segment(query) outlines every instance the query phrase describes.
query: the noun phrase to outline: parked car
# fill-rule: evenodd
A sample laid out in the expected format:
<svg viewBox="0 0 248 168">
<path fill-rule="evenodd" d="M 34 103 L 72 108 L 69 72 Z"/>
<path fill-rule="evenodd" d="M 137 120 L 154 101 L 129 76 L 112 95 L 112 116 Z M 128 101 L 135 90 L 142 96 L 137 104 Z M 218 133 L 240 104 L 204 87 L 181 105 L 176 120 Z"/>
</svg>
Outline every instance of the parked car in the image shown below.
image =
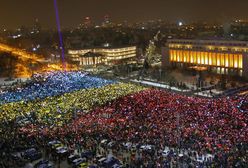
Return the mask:
<svg viewBox="0 0 248 168">
<path fill-rule="evenodd" d="M 97 163 L 97 165 L 102 166 L 104 162 L 107 158 L 105 157 L 100 157 L 102 158 L 98 158 Z"/>
<path fill-rule="evenodd" d="M 113 148 L 114 147 L 116 143 L 113 141 L 112 141 L 107 144 L 108 148 Z"/>
<path fill-rule="evenodd" d="M 100 145 L 103 147 L 107 145 L 108 144 L 108 140 L 107 139 L 103 139 L 102 141 L 101 139 Z"/>
<path fill-rule="evenodd" d="M 170 153 L 170 149 L 168 147 L 164 147 L 166 148 L 162 151 L 162 156 L 165 157 L 167 157 Z"/>
<path fill-rule="evenodd" d="M 72 161 L 73 166 L 71 167 L 76 168 L 77 168 L 77 165 L 78 167 L 81 163 L 86 162 L 86 159 L 84 158 L 79 158 Z"/>
<path fill-rule="evenodd" d="M 115 164 L 111 167 L 114 168 L 123 168 L 123 165 L 119 164 Z"/>
<path fill-rule="evenodd" d="M 143 145 L 139 148 L 142 150 L 151 150 L 155 147 L 152 145 Z"/>
<path fill-rule="evenodd" d="M 112 168 L 112 166 L 117 165 L 121 165 L 120 161 L 116 158 L 112 156 L 110 156 L 105 159 L 107 160 L 104 160 L 100 166 L 104 167 L 105 168 Z"/>
<path fill-rule="evenodd" d="M 25 151 L 24 152 L 23 156 L 26 160 L 27 159 L 31 161 L 34 161 L 39 159 L 42 158 L 42 154 L 41 151 L 35 149 L 35 148 L 31 148 Z"/>
<path fill-rule="evenodd" d="M 48 142 L 48 146 L 51 146 L 55 144 L 63 144 L 61 142 L 57 140 L 53 140 L 53 141 Z"/>
<path fill-rule="evenodd" d="M 73 161 L 74 160 L 78 159 L 79 158 L 81 157 L 78 155 L 73 154 L 69 156 L 68 156 L 67 160 L 70 165 Z"/>
<path fill-rule="evenodd" d="M 59 146 L 61 147 L 56 148 L 56 153 L 59 154 L 63 154 L 68 152 L 68 151 L 67 147 L 63 146 Z"/>
<path fill-rule="evenodd" d="M 128 150 L 132 148 L 132 143 L 128 142 L 126 143 L 124 143 L 122 144 L 124 148 Z"/>
<path fill-rule="evenodd" d="M 61 158 L 67 158 L 69 154 L 69 152 L 67 148 L 68 147 L 63 146 L 59 146 L 61 147 L 56 148 L 56 155 L 57 155 Z"/>
<path fill-rule="evenodd" d="M 199 154 L 196 158 L 196 161 L 200 163 L 203 163 L 204 161 L 204 157 L 203 156 L 199 156 Z"/>
<path fill-rule="evenodd" d="M 54 168 L 54 165 L 53 164 L 48 161 L 50 160 L 42 160 L 40 161 L 33 166 L 36 168 Z"/>
<path fill-rule="evenodd" d="M 94 157 L 94 153 L 91 151 L 85 151 L 81 153 L 81 157 L 84 158 L 89 159 Z"/>
<path fill-rule="evenodd" d="M 88 168 L 88 163 L 87 162 L 83 162 L 81 163 L 76 167 L 79 168 Z"/>
</svg>

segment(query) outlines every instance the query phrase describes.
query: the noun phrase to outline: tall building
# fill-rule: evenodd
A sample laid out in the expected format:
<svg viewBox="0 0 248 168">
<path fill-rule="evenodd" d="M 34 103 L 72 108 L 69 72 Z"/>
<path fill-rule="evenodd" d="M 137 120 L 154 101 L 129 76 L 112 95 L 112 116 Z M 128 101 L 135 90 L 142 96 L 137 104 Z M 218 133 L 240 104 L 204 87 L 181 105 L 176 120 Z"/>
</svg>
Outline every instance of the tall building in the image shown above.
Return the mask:
<svg viewBox="0 0 248 168">
<path fill-rule="evenodd" d="M 36 18 L 35 21 L 33 28 L 33 33 L 39 33 L 41 30 L 41 26 L 39 22 L 39 19 Z"/>
<path fill-rule="evenodd" d="M 85 17 L 84 20 L 84 24 L 82 25 L 86 28 L 89 28 L 93 26 L 92 23 L 92 21 L 90 17 Z"/>
<path fill-rule="evenodd" d="M 175 39 L 171 39 L 167 41 L 166 46 L 162 50 L 162 63 L 163 67 L 183 67 L 187 68 L 196 67 L 202 68 L 203 67 L 208 70 L 213 71 L 220 74 L 234 74 L 248 78 L 248 42 L 240 41 L 234 41 L 212 40 L 195 40 Z"/>
<path fill-rule="evenodd" d="M 136 59 L 137 54 L 137 50 L 136 46 L 130 46 L 126 47 L 109 47 L 93 48 L 74 50 L 68 50 L 69 58 L 74 62 L 78 62 L 80 66 L 81 65 L 91 65 L 102 64 L 111 65 L 118 64 Z M 95 57 L 93 58 L 88 58 L 90 57 Z"/>
<path fill-rule="evenodd" d="M 104 18 L 102 25 L 103 27 L 107 27 L 111 25 L 110 16 L 109 15 L 105 15 Z"/>
</svg>

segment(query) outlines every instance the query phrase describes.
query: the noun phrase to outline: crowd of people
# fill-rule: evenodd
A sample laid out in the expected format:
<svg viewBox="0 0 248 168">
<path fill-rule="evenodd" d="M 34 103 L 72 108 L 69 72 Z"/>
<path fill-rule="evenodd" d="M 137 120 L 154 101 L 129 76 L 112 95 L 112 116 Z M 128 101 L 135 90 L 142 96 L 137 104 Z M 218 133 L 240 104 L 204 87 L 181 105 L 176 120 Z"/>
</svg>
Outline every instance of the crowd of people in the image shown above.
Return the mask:
<svg viewBox="0 0 248 168">
<path fill-rule="evenodd" d="M 243 112 L 247 113 L 248 111 L 247 112 L 248 108 L 248 95 L 244 95 L 246 96 L 242 96 L 242 98 L 238 106 L 239 110 L 242 112 Z"/>
<path fill-rule="evenodd" d="M 97 139 L 103 137 L 120 144 L 129 142 L 133 144 L 152 145 L 157 149 L 163 150 L 166 147 L 175 148 L 190 151 L 197 151 L 198 155 L 209 154 L 214 155 L 220 163 L 231 166 L 239 162 L 248 163 L 248 113 L 239 111 L 238 104 L 244 99 L 244 96 L 236 96 L 214 99 L 206 99 L 195 97 L 190 97 L 167 91 L 155 89 L 149 89 L 131 84 L 115 83 L 106 81 L 101 83 L 109 83 L 109 85 L 103 85 L 99 88 L 91 82 L 85 87 L 73 92 L 69 92 L 70 88 L 62 95 L 62 88 L 60 94 L 54 94 L 43 99 L 38 99 L 30 101 L 22 101 L 4 104 L 0 108 L 0 120 L 3 122 L 16 120 L 18 116 L 27 116 L 33 120 L 27 124 L 18 127 L 17 134 L 37 139 L 50 139 L 55 138 L 72 145 L 79 141 L 84 137 L 89 137 Z M 93 89 L 88 85 L 93 84 Z M 19 95 L 23 95 L 20 91 Z M 161 161 L 160 158 L 156 161 Z"/>
<path fill-rule="evenodd" d="M 45 99 L 43 98 L 57 96 L 62 94 L 71 92 L 76 91 L 81 89 L 96 88 L 104 86 L 110 84 L 115 83 L 115 81 L 107 80 L 100 78 L 87 75 L 87 74 L 80 71 L 68 71 L 70 72 L 64 71 L 66 72 L 60 71 L 56 71 L 54 72 L 50 72 L 43 74 L 37 74 L 33 75 L 32 80 L 32 81 L 27 87 L 21 88 L 17 88 L 13 91 L 4 91 L 6 92 L 0 94 L 0 104 L 11 103 L 9 102 L 27 101 L 41 99 Z"/>
<path fill-rule="evenodd" d="M 17 119 L 21 117 L 31 117 L 36 118 L 36 122 L 51 125 L 61 125 L 67 121 L 71 120 L 71 118 L 76 116 L 78 112 L 87 112 L 93 109 L 95 106 L 104 104 L 119 97 L 124 96 L 131 93 L 137 92 L 143 89 L 143 87 L 133 85 L 131 84 L 117 83 L 97 88 L 83 89 L 69 93 L 64 94 L 59 96 L 52 97 L 48 97 L 44 99 L 40 100 L 26 102 L 24 101 L 9 103 L 0 106 L 0 119 L 9 121 Z"/>
<path fill-rule="evenodd" d="M 241 98 L 234 97 L 232 98 L 223 98 L 214 100 L 210 99 L 205 99 L 183 96 L 169 92 L 153 89 L 149 89 L 117 99 L 103 107 L 98 107 L 89 113 L 84 113 L 72 122 L 64 127 L 58 127 L 52 130 L 44 129 L 41 136 L 52 137 L 55 135 L 63 139 L 67 135 L 78 137 L 83 134 L 87 133 L 92 135 L 99 134 L 117 142 L 128 142 L 146 144 L 151 144 L 162 148 L 166 146 L 173 147 L 179 147 L 185 149 L 197 151 L 202 154 L 210 153 L 211 154 L 228 154 L 233 153 L 228 158 L 231 163 L 235 157 L 242 157 L 238 155 L 237 146 L 247 147 L 248 139 L 248 117 L 247 113 L 242 113 L 238 110 L 237 106 Z M 21 130 L 27 134 L 31 133 L 37 137 L 41 132 L 39 125 L 31 125 Z M 247 162 L 247 152 L 242 156 Z"/>
</svg>

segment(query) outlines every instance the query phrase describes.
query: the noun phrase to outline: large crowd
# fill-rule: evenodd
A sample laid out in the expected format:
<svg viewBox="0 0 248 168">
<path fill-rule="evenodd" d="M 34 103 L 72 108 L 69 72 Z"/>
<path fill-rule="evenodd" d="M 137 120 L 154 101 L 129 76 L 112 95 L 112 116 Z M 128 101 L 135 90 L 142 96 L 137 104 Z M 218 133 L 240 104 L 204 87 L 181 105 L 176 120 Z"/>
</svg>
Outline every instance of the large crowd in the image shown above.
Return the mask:
<svg viewBox="0 0 248 168">
<path fill-rule="evenodd" d="M 89 76 L 85 73 L 79 71 L 65 72 L 60 71 L 56 71 L 54 72 L 50 72 L 43 74 L 39 74 L 33 75 L 32 80 L 32 81 L 27 87 L 21 88 L 17 88 L 13 91 L 7 91 L 3 93 L 0 94 L 0 104 L 3 104 L 11 102 L 26 101 L 41 99 L 48 97 L 58 96 L 59 95 L 75 91 L 82 89 L 92 88 L 96 88 L 104 86 L 112 83 L 116 83 L 114 81 L 106 80 L 101 78 Z"/>
<path fill-rule="evenodd" d="M 248 95 L 244 95 L 246 96 L 242 96 L 242 98 L 238 106 L 239 110 L 242 112 L 247 113 L 248 111 Z"/>
<path fill-rule="evenodd" d="M 247 113 L 241 113 L 236 106 L 241 98 L 225 98 L 214 100 L 189 97 L 184 96 L 164 91 L 153 89 L 149 89 L 141 92 L 117 99 L 103 107 L 98 107 L 89 113 L 84 113 L 71 123 L 63 127 L 58 127 L 52 130 L 45 129 L 42 136 L 51 137 L 55 136 L 62 138 L 71 135 L 79 136 L 86 133 L 94 135 L 97 134 L 119 142 L 126 142 L 156 145 L 161 148 L 166 146 L 173 147 L 178 147 L 178 142 L 180 139 L 180 148 L 193 150 L 203 154 L 215 154 L 219 152 L 226 153 L 238 153 L 236 147 L 239 145 L 245 146 L 248 142 L 248 117 Z M 22 129 L 26 134 L 31 134 L 36 136 L 41 133 L 41 128 L 37 125 L 30 125 Z M 247 160 L 247 155 L 242 156 Z"/>
<path fill-rule="evenodd" d="M 94 81 L 95 85 L 88 80 L 88 82 L 83 89 L 79 87 L 73 92 L 69 92 L 70 88 L 62 94 L 62 87 L 59 94 L 54 94 L 43 99 L 30 99 L 30 101 L 22 101 L 7 103 L 0 106 L 0 121 L 5 122 L 11 122 L 21 116 L 32 118 L 31 122 L 24 125 L 19 126 L 17 131 L 19 135 L 24 135 L 28 137 L 42 139 L 51 139 L 55 138 L 72 145 L 80 140 L 85 136 L 97 139 L 103 137 L 120 144 L 127 143 L 146 145 L 152 145 L 162 150 L 166 147 L 190 151 L 197 151 L 198 154 L 210 154 L 215 156 L 219 162 L 228 166 L 232 166 L 238 162 L 248 163 L 248 114 L 239 110 L 238 106 L 245 96 L 237 96 L 215 99 L 204 99 L 196 97 L 190 97 L 162 90 L 154 89 L 147 89 L 132 84 L 114 83 L 110 81 L 99 82 L 106 84 L 101 87 Z M 8 99 L 14 101 L 20 99 Z M 86 78 L 86 74 L 81 78 Z M 5 137 L 9 137 L 6 132 Z M 162 160 L 159 157 L 158 162 Z M 90 84 L 95 87 L 91 88 Z M 23 95 L 20 91 L 19 95 Z"/>
<path fill-rule="evenodd" d="M 122 96 L 142 90 L 144 88 L 137 86 L 129 84 L 117 83 L 115 84 L 108 85 L 100 88 L 96 88 L 84 89 L 61 95 L 60 96 L 50 97 L 40 100 L 26 102 L 24 101 L 9 103 L 0 106 L 0 119 L 10 121 L 14 119 L 18 119 L 18 117 L 26 117 L 31 115 L 35 115 L 37 123 L 44 123 L 52 125 L 56 125 L 60 124 L 60 125 L 66 121 L 70 120 L 74 116 L 76 116 L 78 112 L 87 112 L 91 110 L 98 105 L 103 105 L 108 102 Z"/>
</svg>

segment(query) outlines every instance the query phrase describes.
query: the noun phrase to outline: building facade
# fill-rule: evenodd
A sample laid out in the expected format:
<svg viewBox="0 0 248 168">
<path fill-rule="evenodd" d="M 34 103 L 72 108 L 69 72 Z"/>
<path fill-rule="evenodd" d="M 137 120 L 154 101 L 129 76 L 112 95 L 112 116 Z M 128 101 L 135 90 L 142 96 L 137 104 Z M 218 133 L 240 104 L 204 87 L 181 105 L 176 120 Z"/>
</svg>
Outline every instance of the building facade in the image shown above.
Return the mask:
<svg viewBox="0 0 248 168">
<path fill-rule="evenodd" d="M 175 39 L 171 39 L 167 41 L 166 46 L 162 50 L 162 63 L 163 67 L 170 67 L 174 66 L 185 67 L 204 67 L 209 70 L 214 71 L 220 74 L 233 74 L 245 77 L 248 77 L 248 42 L 240 41 L 201 40 L 191 40 Z"/>
<path fill-rule="evenodd" d="M 89 53 L 93 53 L 102 55 L 101 57 L 101 61 L 97 62 L 99 63 L 103 63 L 107 65 L 112 65 L 120 63 L 124 61 L 133 60 L 131 59 L 136 59 L 137 53 L 137 47 L 135 46 L 129 46 L 129 47 L 111 48 L 107 47 L 99 48 L 83 49 L 77 50 L 68 50 L 68 53 L 71 60 L 75 62 L 80 62 L 81 58 L 86 54 Z"/>
<path fill-rule="evenodd" d="M 103 64 L 103 58 L 102 54 L 89 52 L 85 54 L 80 56 L 79 59 L 79 65 L 90 66 L 95 66 L 101 64 Z"/>
</svg>

